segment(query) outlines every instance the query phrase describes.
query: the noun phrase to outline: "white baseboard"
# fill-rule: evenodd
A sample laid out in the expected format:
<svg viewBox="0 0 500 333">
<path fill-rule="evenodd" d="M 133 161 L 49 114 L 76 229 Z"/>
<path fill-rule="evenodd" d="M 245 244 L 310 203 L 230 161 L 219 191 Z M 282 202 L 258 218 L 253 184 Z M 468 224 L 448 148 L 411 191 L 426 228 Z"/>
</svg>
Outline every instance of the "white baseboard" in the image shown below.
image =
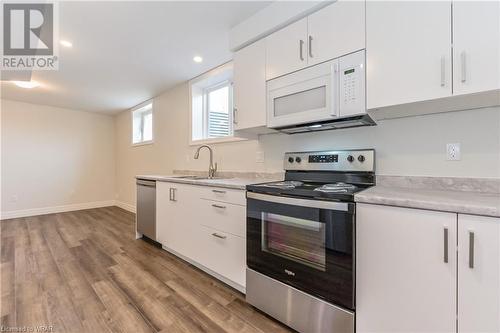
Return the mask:
<svg viewBox="0 0 500 333">
<path fill-rule="evenodd" d="M 31 209 L 11 211 L 5 211 L 0 213 L 0 220 L 6 220 L 8 219 L 25 217 L 41 215 L 73 211 L 113 206 L 120 206 L 113 200 L 108 201 L 103 201 L 74 204 L 59 206 L 37 208 Z"/>
<path fill-rule="evenodd" d="M 116 206 L 133 213 L 136 213 L 136 207 L 133 205 L 129 204 L 119 201 L 116 200 L 114 204 Z"/>
</svg>

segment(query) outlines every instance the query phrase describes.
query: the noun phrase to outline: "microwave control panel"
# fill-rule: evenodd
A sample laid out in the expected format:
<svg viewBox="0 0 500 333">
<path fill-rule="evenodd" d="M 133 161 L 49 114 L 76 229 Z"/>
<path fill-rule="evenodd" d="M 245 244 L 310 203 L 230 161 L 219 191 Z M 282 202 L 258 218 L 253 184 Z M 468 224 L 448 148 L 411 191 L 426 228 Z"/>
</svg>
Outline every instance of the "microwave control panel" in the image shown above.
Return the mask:
<svg viewBox="0 0 500 333">
<path fill-rule="evenodd" d="M 339 59 L 340 73 L 340 94 L 339 98 L 340 110 L 340 116 L 342 117 L 366 113 L 365 96 L 365 51 L 364 50 L 344 56 Z"/>
</svg>

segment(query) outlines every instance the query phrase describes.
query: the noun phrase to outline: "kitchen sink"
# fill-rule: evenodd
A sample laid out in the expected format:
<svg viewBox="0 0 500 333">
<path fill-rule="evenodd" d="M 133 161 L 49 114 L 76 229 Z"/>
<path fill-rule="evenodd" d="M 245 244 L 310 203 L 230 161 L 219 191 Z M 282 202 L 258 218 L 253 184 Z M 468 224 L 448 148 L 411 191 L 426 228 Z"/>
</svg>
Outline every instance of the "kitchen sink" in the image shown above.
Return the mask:
<svg viewBox="0 0 500 333">
<path fill-rule="evenodd" d="M 189 176 L 176 176 L 171 178 L 175 178 L 180 179 L 197 180 L 211 180 L 228 179 L 225 177 L 216 177 L 210 178 L 206 176 L 199 176 L 191 175 Z"/>
</svg>

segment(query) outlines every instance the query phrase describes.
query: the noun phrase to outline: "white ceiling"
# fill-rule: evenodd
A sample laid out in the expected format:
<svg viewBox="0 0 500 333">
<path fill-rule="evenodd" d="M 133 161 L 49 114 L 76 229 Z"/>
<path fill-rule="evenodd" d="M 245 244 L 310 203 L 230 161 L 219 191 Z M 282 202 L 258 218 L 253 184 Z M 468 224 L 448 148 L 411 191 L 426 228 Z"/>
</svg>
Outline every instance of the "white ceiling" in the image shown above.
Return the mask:
<svg viewBox="0 0 500 333">
<path fill-rule="evenodd" d="M 59 71 L 35 71 L 31 77 L 43 85 L 33 89 L 22 89 L 8 82 L 1 82 L 2 98 L 88 111 L 108 113 L 112 114 L 134 106 L 210 69 L 230 60 L 232 56 L 228 46 L 229 29 L 271 3 L 258 1 L 190 2 L 120 2 L 60 2 L 60 38 L 74 43 L 72 48 L 60 47 Z M 193 63 L 194 55 L 201 55 L 204 60 L 201 64 Z"/>
</svg>

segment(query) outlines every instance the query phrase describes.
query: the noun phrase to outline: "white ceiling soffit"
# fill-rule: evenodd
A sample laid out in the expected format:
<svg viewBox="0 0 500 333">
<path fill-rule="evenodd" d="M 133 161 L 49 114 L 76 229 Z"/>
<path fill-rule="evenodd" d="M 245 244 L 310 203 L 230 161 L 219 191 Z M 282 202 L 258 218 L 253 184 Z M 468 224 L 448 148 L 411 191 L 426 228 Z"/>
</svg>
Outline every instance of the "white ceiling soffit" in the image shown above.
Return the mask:
<svg viewBox="0 0 500 333">
<path fill-rule="evenodd" d="M 9 82 L 1 82 L 2 98 L 80 110 L 113 114 L 130 108 L 231 59 L 232 54 L 228 46 L 229 30 L 271 3 L 260 1 L 143 1 L 66 1 L 59 3 L 59 13 L 60 38 L 74 44 L 71 48 L 59 47 L 59 71 L 34 71 L 32 78 L 42 86 L 31 89 L 22 89 Z M 198 55 L 204 59 L 201 63 L 193 63 L 193 57 Z"/>
<path fill-rule="evenodd" d="M 334 1 L 276 1 L 231 29 L 229 37 L 229 47 L 233 52 L 284 27 L 334 2 Z"/>
</svg>

